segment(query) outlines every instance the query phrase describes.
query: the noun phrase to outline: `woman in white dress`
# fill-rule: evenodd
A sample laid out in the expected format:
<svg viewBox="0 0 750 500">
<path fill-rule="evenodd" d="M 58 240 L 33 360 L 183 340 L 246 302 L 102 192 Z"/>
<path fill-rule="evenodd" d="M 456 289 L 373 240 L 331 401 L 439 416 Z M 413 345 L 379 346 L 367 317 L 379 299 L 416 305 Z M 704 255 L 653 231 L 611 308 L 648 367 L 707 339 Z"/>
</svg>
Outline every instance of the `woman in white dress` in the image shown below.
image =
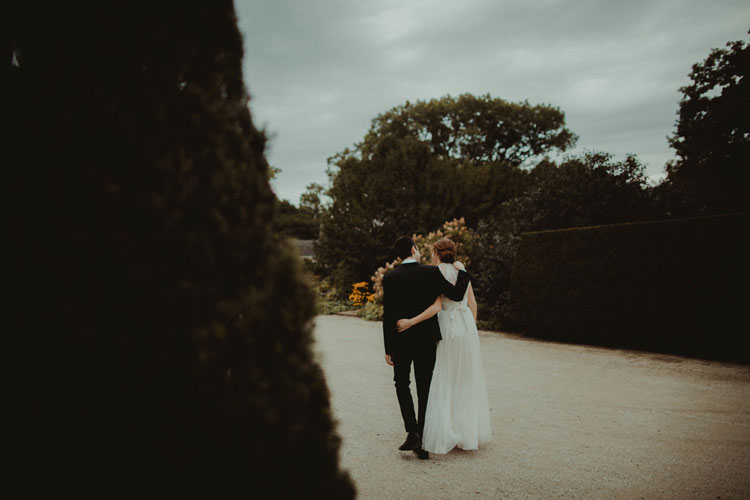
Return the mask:
<svg viewBox="0 0 750 500">
<path fill-rule="evenodd" d="M 443 296 L 439 297 L 434 304 L 416 317 L 399 320 L 397 324 L 399 331 L 403 331 L 437 314 L 442 338 L 437 347 L 436 360 L 427 403 L 422 445 L 425 450 L 443 455 L 456 447 L 466 450 L 477 450 L 480 443 L 488 443 L 491 439 L 489 408 L 485 381 L 481 359 L 476 321 L 477 305 L 470 283 L 463 300 L 457 303 Z M 447 280 L 455 284 L 458 271 L 453 265 L 456 249 L 455 244 L 446 237 L 435 243 L 432 255 L 433 264 L 437 265 Z"/>
</svg>

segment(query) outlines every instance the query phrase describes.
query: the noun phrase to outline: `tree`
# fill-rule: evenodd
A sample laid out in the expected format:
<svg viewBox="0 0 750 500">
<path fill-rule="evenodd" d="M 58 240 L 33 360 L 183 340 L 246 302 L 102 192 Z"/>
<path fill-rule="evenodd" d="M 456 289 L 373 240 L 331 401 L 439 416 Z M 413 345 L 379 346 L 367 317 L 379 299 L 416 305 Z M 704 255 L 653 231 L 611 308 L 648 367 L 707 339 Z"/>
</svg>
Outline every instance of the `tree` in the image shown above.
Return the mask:
<svg viewBox="0 0 750 500">
<path fill-rule="evenodd" d="M 319 218 L 324 207 L 322 200 L 320 199 L 321 195 L 325 195 L 325 188 L 319 184 L 315 183 L 311 183 L 307 187 L 305 192 L 300 197 L 299 205 L 301 209 L 304 209 L 311 213 L 316 220 Z"/>
<path fill-rule="evenodd" d="M 270 230 L 275 200 L 268 182 L 269 167 L 264 155 L 265 137 L 252 123 L 241 68 L 243 45 L 231 0 L 196 5 L 113 3 L 74 8 L 67 4 L 45 4 L 45 15 L 17 1 L 9 16 L 22 58 L 20 65 L 10 68 L 7 114 L 13 147 L 4 150 L 7 170 L 4 214 L 14 214 L 7 227 L 9 268 L 4 280 L 11 294 L 6 329 L 18 389 L 7 404 L 16 438 L 7 443 L 28 489 L 44 483 L 96 489 L 98 496 L 119 488 L 156 491 L 165 483 L 173 493 L 207 481 L 214 491 L 240 491 L 263 498 L 353 498 L 352 482 L 338 467 L 338 446 L 323 372 L 313 359 L 311 323 L 315 302 L 300 273 L 298 258 Z"/>
<path fill-rule="evenodd" d="M 280 234 L 286 237 L 295 238 L 303 240 L 310 240 L 317 239 L 319 230 L 319 223 L 313 212 L 306 207 L 302 207 L 298 208 L 286 200 L 281 200 L 278 205 L 278 213 L 274 220 L 274 229 Z"/>
<path fill-rule="evenodd" d="M 545 172 L 540 173 L 537 184 L 522 198 L 522 203 L 527 205 L 526 230 L 545 230 L 647 220 L 652 217 L 654 212 L 644 167 L 634 155 L 627 155 L 623 161 L 614 161 L 611 154 L 600 152 L 587 152 L 582 155 L 567 158 L 557 168 L 551 169 L 544 166 Z"/>
<path fill-rule="evenodd" d="M 319 236 L 319 228 L 321 215 L 325 207 L 319 197 L 325 193 L 325 189 L 317 183 L 311 183 L 300 197 L 299 208 L 286 200 L 281 200 L 278 205 L 278 214 L 274 221 L 274 229 L 283 236 L 306 240 L 316 240 Z"/>
<path fill-rule="evenodd" d="M 474 225 L 498 204 L 524 192 L 527 186 L 528 173 L 521 167 L 533 164 L 536 159 L 552 151 L 563 151 L 574 142 L 575 136 L 564 127 L 564 113 L 550 106 L 508 102 L 486 96 L 463 95 L 458 98 L 449 97 L 399 106 L 375 118 L 369 131 L 354 150 L 347 149 L 329 159 L 330 196 L 332 203 L 323 216 L 318 255 L 340 288 L 365 279 L 380 265 L 391 260 L 390 250 L 393 240 L 401 234 L 427 233 L 441 226 L 444 221 L 464 216 L 469 226 Z"/>
<path fill-rule="evenodd" d="M 679 158 L 667 166 L 667 178 L 661 190 L 667 199 L 668 210 L 676 215 L 693 215 L 736 211 L 750 209 L 750 167 L 747 160 L 750 156 L 750 123 L 747 118 L 750 114 L 750 45 L 742 41 L 726 43 L 726 48 L 714 49 L 704 61 L 693 65 L 690 75 L 691 84 L 681 88 L 682 96 L 675 133 L 668 140 Z"/>
<path fill-rule="evenodd" d="M 408 102 L 376 117 L 361 147 L 361 152 L 366 156 L 373 154 L 382 139 L 393 137 L 411 136 L 427 144 L 431 154 L 441 158 L 453 158 L 470 162 L 474 164 L 503 163 L 519 166 L 552 150 L 565 150 L 575 142 L 576 137 L 564 125 L 564 115 L 559 109 L 546 105 L 531 106 L 528 102 L 512 103 L 486 95 L 478 97 L 468 94 L 464 94 L 456 98 L 448 96 L 414 104 Z"/>
</svg>

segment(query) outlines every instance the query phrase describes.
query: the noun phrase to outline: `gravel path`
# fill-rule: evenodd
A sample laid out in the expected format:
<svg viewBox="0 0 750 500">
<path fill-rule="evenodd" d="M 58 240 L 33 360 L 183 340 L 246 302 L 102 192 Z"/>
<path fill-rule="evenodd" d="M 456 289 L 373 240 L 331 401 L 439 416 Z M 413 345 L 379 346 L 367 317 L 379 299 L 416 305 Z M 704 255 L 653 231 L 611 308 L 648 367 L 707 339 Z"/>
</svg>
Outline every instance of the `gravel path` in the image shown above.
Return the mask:
<svg viewBox="0 0 750 500">
<path fill-rule="evenodd" d="M 493 441 L 476 452 L 457 450 L 421 462 L 413 453 L 396 450 L 405 437 L 392 378 L 392 370 L 383 360 L 381 324 L 343 316 L 320 316 L 316 318 L 316 354 L 325 371 L 342 442 L 341 461 L 356 483 L 359 499 L 493 499 L 500 498 L 685 499 L 750 498 L 750 366 L 696 360 L 672 356 L 535 341 L 500 333 L 480 332 L 480 338 L 493 426 Z"/>
</svg>

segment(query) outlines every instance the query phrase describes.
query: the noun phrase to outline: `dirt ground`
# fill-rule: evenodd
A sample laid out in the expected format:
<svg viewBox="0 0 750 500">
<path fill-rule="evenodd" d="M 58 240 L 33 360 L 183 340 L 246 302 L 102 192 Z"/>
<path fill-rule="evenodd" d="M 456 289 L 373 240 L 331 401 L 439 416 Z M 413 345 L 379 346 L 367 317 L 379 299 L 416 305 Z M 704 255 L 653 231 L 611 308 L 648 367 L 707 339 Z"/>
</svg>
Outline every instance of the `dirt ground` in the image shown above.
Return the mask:
<svg viewBox="0 0 750 500">
<path fill-rule="evenodd" d="M 405 435 L 392 379 L 393 371 L 384 361 L 381 323 L 340 316 L 320 316 L 315 319 L 316 355 L 325 371 L 342 444 L 341 464 L 355 480 L 359 499 L 496 499 L 500 498 L 673 499 L 750 499 L 750 366 L 738 365 L 647 353 L 543 342 L 495 332 L 479 332 L 491 411 L 493 441 L 474 452 L 457 450 L 422 461 L 412 453 L 397 450 Z"/>
</svg>

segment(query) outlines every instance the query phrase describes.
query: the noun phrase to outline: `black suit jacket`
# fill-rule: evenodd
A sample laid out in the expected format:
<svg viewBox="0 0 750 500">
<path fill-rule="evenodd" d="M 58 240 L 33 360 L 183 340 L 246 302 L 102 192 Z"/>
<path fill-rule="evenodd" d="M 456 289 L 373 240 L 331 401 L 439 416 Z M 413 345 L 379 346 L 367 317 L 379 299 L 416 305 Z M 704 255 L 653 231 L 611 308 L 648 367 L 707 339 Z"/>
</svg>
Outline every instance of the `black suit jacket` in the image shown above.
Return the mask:
<svg viewBox="0 0 750 500">
<path fill-rule="evenodd" d="M 442 339 L 436 316 L 420 323 L 403 332 L 397 332 L 396 322 L 400 319 L 406 319 L 417 316 L 435 302 L 437 297 L 442 294 L 457 302 L 463 299 L 470 280 L 469 273 L 460 270 L 455 286 L 445 279 L 437 266 L 408 263 L 399 266 L 385 275 L 383 280 L 384 304 L 383 328 L 385 352 L 392 355 L 402 346 L 431 342 L 435 343 Z"/>
</svg>

